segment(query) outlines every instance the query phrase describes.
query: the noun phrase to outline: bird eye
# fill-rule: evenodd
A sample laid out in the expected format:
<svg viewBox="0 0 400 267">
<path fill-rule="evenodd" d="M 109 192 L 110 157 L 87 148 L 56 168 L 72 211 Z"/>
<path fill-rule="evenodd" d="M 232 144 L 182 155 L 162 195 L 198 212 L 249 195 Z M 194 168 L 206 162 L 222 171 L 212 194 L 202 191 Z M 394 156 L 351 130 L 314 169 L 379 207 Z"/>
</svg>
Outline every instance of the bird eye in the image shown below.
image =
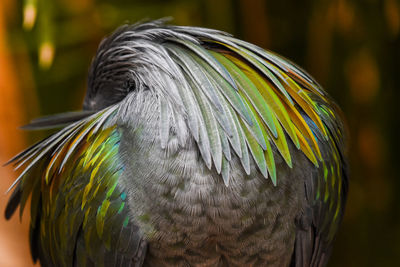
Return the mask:
<svg viewBox="0 0 400 267">
<path fill-rule="evenodd" d="M 128 93 L 136 89 L 136 82 L 133 80 L 127 80 L 125 83 L 124 89 L 125 87 L 126 89 L 126 90 Z"/>
</svg>

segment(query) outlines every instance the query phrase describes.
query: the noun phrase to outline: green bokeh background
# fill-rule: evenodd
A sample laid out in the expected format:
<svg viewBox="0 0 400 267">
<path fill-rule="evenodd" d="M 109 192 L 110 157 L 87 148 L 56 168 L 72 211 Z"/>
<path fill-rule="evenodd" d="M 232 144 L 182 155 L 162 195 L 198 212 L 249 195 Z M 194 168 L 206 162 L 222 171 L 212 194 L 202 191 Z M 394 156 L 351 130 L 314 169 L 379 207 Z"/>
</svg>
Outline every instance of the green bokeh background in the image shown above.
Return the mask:
<svg viewBox="0 0 400 267">
<path fill-rule="evenodd" d="M 85 0 L 38 0 L 38 20 L 31 31 L 24 31 L 22 25 L 23 1 L 13 3 L 12 14 L 7 15 L 7 39 L 25 103 L 23 108 L 27 119 L 43 115 L 80 109 L 85 91 L 87 71 L 91 60 L 101 39 L 123 23 L 132 23 L 145 18 L 155 19 L 171 15 L 174 24 L 204 26 L 227 31 L 242 39 L 279 53 L 302 66 L 328 91 L 342 108 L 347 118 L 350 132 L 349 156 L 351 163 L 350 190 L 345 218 L 337 238 L 329 266 L 394 266 L 399 262 L 400 248 L 400 179 L 398 162 L 400 113 L 399 109 L 400 73 L 400 2 L 396 0 L 305 0 L 301 1 L 277 0 L 138 0 L 134 1 L 122 0 L 105 1 Z M 50 40 L 55 46 L 54 60 L 49 68 L 41 68 L 38 63 L 38 49 L 43 40 Z M 45 133 L 34 133 L 29 136 L 31 142 L 45 135 Z"/>
</svg>

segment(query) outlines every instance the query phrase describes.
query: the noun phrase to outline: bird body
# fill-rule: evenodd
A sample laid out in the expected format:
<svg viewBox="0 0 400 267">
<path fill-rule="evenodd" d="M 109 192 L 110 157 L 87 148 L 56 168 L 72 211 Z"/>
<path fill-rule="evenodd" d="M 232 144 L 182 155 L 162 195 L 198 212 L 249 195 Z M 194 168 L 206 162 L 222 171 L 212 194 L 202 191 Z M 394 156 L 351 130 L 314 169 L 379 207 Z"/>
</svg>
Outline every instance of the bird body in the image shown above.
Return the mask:
<svg viewBox="0 0 400 267">
<path fill-rule="evenodd" d="M 287 222 L 293 222 L 297 213 L 304 205 L 304 200 L 298 197 L 297 192 L 303 190 L 305 177 L 294 178 L 283 159 L 276 163 L 278 168 L 282 168 L 279 190 L 260 173 L 256 173 L 256 168 L 253 164 L 250 171 L 256 175 L 244 175 L 238 156 L 231 159 L 230 182 L 227 187 L 216 170 L 209 170 L 203 162 L 199 163 L 199 154 L 195 142 L 190 138 L 188 127 L 181 137 L 186 144 L 184 149 L 177 147 L 173 141 L 168 144 L 166 149 L 161 149 L 159 138 L 156 133 L 159 123 L 157 100 L 152 97 L 150 93 L 144 93 L 128 106 L 140 106 L 144 108 L 135 113 L 133 125 L 127 125 L 126 129 L 139 128 L 141 132 L 122 131 L 121 140 L 122 154 L 127 156 L 121 158 L 126 169 L 121 178 L 122 184 L 126 186 L 128 195 L 132 197 L 130 204 L 133 213 L 138 215 L 137 223 L 148 238 L 149 252 L 145 262 L 152 266 L 187 266 L 186 262 L 198 264 L 202 266 L 216 266 L 224 261 L 230 266 L 270 265 L 283 266 L 288 265 L 294 244 L 295 224 Z M 300 169 L 312 165 L 302 154 L 293 168 Z M 143 158 L 145 154 L 152 156 Z"/>
<path fill-rule="evenodd" d="M 101 43 L 89 73 L 88 88 L 84 104 L 85 111 L 36 120 L 28 127 L 37 128 L 68 124 L 65 128 L 21 153 L 10 161 L 24 168 L 17 181 L 5 215 L 10 218 L 19 204 L 22 208 L 31 194 L 31 245 L 33 258 L 46 266 L 322 266 L 326 264 L 343 213 L 347 190 L 344 128 L 336 107 L 319 85 L 302 70 L 277 55 L 218 31 L 202 28 L 165 25 L 161 20 L 122 27 Z"/>
</svg>

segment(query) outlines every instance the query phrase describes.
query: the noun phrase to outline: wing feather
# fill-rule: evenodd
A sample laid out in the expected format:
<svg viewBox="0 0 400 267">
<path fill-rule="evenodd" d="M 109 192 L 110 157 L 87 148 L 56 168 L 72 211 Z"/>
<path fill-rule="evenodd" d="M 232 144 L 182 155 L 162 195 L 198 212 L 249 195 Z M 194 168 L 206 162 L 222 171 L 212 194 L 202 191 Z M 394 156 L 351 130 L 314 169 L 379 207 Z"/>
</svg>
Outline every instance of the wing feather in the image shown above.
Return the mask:
<svg viewBox="0 0 400 267">
<path fill-rule="evenodd" d="M 21 215 L 28 198 L 31 194 L 31 227 L 30 231 L 32 255 L 34 259 L 39 258 L 43 265 L 62 266 L 72 266 L 76 260 L 85 264 L 100 266 L 113 265 L 123 258 L 130 258 L 133 263 L 133 258 L 144 250 L 138 251 L 139 244 L 142 240 L 137 228 L 130 220 L 126 194 L 122 190 L 118 183 L 123 167 L 118 158 L 119 134 L 110 119 L 116 114 L 117 106 L 112 106 L 73 123 L 44 141 L 35 145 L 35 149 L 29 149 L 31 154 L 21 153 L 10 162 L 25 160 L 24 169 L 17 182 L 7 208 L 6 216 L 10 217 L 15 210 L 16 206 L 20 205 Z M 127 236 L 131 236 L 127 245 L 118 241 Z M 123 236 L 116 236 L 116 228 L 127 234 Z"/>
<path fill-rule="evenodd" d="M 185 73 L 185 79 L 190 83 L 183 91 L 190 90 L 189 94 L 193 94 L 200 111 L 196 116 L 188 116 L 188 121 L 194 123 L 199 127 L 204 123 L 202 142 L 198 142 L 201 153 L 208 167 L 210 167 L 210 155 L 219 174 L 221 170 L 223 156 L 230 162 L 232 150 L 228 152 L 225 141 L 226 136 L 236 155 L 240 158 L 245 171 L 249 172 L 249 162 L 243 151 L 249 149 L 258 167 L 265 177 L 271 176 L 273 183 L 277 184 L 277 178 L 273 145 L 289 167 L 292 167 L 292 158 L 288 143 L 288 136 L 292 143 L 306 155 L 315 166 L 319 166 L 318 161 L 322 160 L 321 154 L 317 140 L 309 125 L 305 122 L 301 112 L 305 112 L 318 127 L 324 136 L 327 132 L 320 118 L 321 110 L 317 104 L 320 98 L 322 102 L 327 101 L 324 95 L 315 82 L 300 70 L 296 69 L 295 65 L 287 62 L 271 52 L 263 50 L 255 46 L 223 34 L 207 31 L 201 31 L 193 35 L 198 38 L 199 42 L 193 42 L 188 39 L 168 38 L 164 46 L 175 64 Z M 190 35 L 190 28 L 175 28 L 182 33 Z M 207 137 L 210 148 L 209 154 L 207 148 Z M 317 98 L 313 100 L 315 94 Z"/>
</svg>

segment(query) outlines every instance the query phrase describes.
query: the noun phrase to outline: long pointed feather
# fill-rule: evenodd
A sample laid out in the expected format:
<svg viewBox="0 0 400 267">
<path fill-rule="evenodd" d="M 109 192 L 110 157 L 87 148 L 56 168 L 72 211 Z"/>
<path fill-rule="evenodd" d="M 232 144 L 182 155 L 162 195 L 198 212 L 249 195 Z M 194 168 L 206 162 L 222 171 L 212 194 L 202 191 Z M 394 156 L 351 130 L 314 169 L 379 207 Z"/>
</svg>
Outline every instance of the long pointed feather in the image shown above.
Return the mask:
<svg viewBox="0 0 400 267">
<path fill-rule="evenodd" d="M 226 99 L 239 114 L 245 119 L 248 124 L 253 124 L 249 114 L 248 110 L 244 104 L 242 99 L 236 90 L 228 83 L 226 81 L 218 72 L 205 62 L 196 58 L 193 58 L 206 70 L 205 74 L 206 73 L 209 79 L 224 96 Z"/>
<path fill-rule="evenodd" d="M 200 46 L 194 44 L 190 42 L 185 40 L 173 39 L 173 41 L 174 41 L 181 44 L 185 46 L 197 54 L 215 70 L 225 79 L 225 81 L 229 83 L 234 89 L 238 90 L 238 89 L 233 79 L 227 71 L 215 58 L 210 55 L 208 51 Z"/>
<path fill-rule="evenodd" d="M 223 158 L 222 161 L 222 168 L 221 173 L 225 186 L 227 186 L 228 188 L 230 181 L 230 171 L 229 160 L 228 160 L 225 158 Z"/>
<path fill-rule="evenodd" d="M 220 112 L 222 111 L 222 107 L 220 101 L 220 100 L 216 94 L 215 89 L 212 84 L 204 73 L 204 72 L 200 65 L 187 53 L 182 51 L 182 49 L 170 44 L 167 44 L 168 49 L 175 55 L 176 60 L 178 60 L 181 64 L 185 66 L 187 71 L 192 77 L 196 77 L 199 87 L 208 98 L 217 110 Z"/>
<path fill-rule="evenodd" d="M 204 114 L 204 106 L 203 108 L 204 103 L 200 100 L 200 102 L 197 98 L 196 104 L 196 108 L 198 104 L 199 111 L 196 115 L 197 120 L 199 124 L 198 123 L 199 138 L 198 143 L 200 152 L 205 162 L 207 167 L 210 169 L 212 165 L 211 146 L 211 144 L 209 136 L 207 131 L 205 119 Z M 190 79 L 187 79 L 187 80 L 189 84 L 190 88 L 195 89 L 195 86 L 193 82 L 189 77 L 190 76 L 186 75 L 184 76 Z M 197 97 L 197 92 L 192 92 L 194 93 L 194 97 Z M 190 121 L 193 118 L 189 118 Z"/>
<path fill-rule="evenodd" d="M 269 105 L 275 114 L 277 118 L 291 138 L 296 147 L 299 147 L 299 143 L 293 125 L 287 112 L 285 108 L 282 103 L 273 90 L 262 77 L 261 77 L 256 73 L 247 65 L 233 57 L 228 57 L 236 64 L 243 69 L 244 72 L 250 79 L 259 89 L 265 100 Z"/>
<path fill-rule="evenodd" d="M 235 65 L 229 60 L 223 56 L 217 53 L 214 53 L 214 56 L 220 60 L 225 67 L 231 71 L 231 73 L 236 80 L 238 84 L 239 89 L 246 94 L 247 98 L 250 100 L 257 112 L 261 117 L 274 135 L 276 138 L 277 136 L 276 127 L 273 121 L 272 116 L 273 116 L 270 108 L 262 96 L 259 91 L 243 72 Z"/>
<path fill-rule="evenodd" d="M 223 114 L 230 126 L 231 132 L 227 137 L 231 144 L 234 151 L 235 151 L 239 158 L 243 157 L 242 156 L 242 152 L 241 145 L 237 123 L 235 123 L 236 116 L 237 116 L 235 112 L 230 106 L 230 104 L 225 101 L 221 101 L 223 109 Z M 220 92 L 217 89 L 216 92 L 221 98 L 223 97 Z"/>
<path fill-rule="evenodd" d="M 22 172 L 15 181 L 9 188 L 7 192 L 9 192 L 16 184 L 36 163 L 40 161 L 45 154 L 54 149 L 55 146 L 68 135 L 72 132 L 76 132 L 82 126 L 85 121 L 90 119 L 94 117 L 92 114 L 91 116 L 67 126 L 64 130 L 58 132 L 49 138 L 44 140 L 43 142 L 38 143 L 34 149 L 34 153 L 30 153 L 29 156 L 25 157 L 23 161 L 19 163 L 19 165 L 15 168 L 19 168 L 32 158 L 32 161 L 28 165 Z M 108 108 L 105 114 L 109 115 L 109 110 L 113 110 L 113 108 Z M 104 123 L 104 118 L 100 117 L 101 121 L 100 124 Z M 105 111 L 104 110 L 99 112 L 99 114 L 104 115 Z M 22 157 L 25 153 L 21 153 Z M 15 159 L 19 159 L 16 156 Z"/>
<path fill-rule="evenodd" d="M 228 139 L 226 135 L 225 135 L 223 130 L 219 125 L 218 133 L 219 131 L 221 143 L 223 153 L 226 159 L 229 161 L 231 160 L 231 153 Z"/>
<path fill-rule="evenodd" d="M 222 45 L 224 45 L 242 57 L 250 63 L 267 78 L 271 80 L 271 81 L 288 100 L 289 101 L 293 104 L 291 97 L 290 97 L 285 89 L 280 82 L 271 71 L 269 68 L 270 68 L 270 64 L 269 64 L 265 61 L 252 52 L 242 47 L 237 48 L 224 44 Z"/>
<path fill-rule="evenodd" d="M 214 113 L 219 123 L 223 128 L 228 135 L 232 135 L 232 129 L 227 117 L 223 113 L 223 109 L 222 105 L 226 100 L 218 94 L 218 90 L 216 90 L 215 85 L 212 83 L 204 72 L 203 68 L 193 59 L 198 56 L 188 51 L 184 51 L 180 50 L 176 47 L 169 45 L 170 51 L 174 54 L 175 58 L 180 64 L 182 68 L 186 71 L 193 81 L 193 84 L 203 92 L 211 102 L 213 106 L 215 111 Z"/>
<path fill-rule="evenodd" d="M 192 90 L 190 90 L 190 85 L 188 85 L 181 70 L 177 69 L 177 75 L 180 75 L 177 78 L 177 84 L 173 82 L 169 83 L 169 86 L 173 88 L 170 90 L 178 92 L 188 117 L 188 124 L 192 134 L 194 138 L 198 143 L 199 139 L 199 124 L 198 120 L 197 111 L 198 110 Z M 175 64 L 170 64 L 173 66 Z"/>
<path fill-rule="evenodd" d="M 81 140 L 86 137 L 87 133 L 94 127 L 96 126 L 96 121 L 92 121 L 82 132 L 81 131 L 75 139 L 71 141 L 69 148 L 66 154 L 61 163 L 59 170 L 62 170 L 65 164 L 69 158 L 71 154 L 75 151 L 75 148 L 79 145 Z"/>
<path fill-rule="evenodd" d="M 292 168 L 292 161 L 291 156 L 287 142 L 285 135 L 281 126 L 275 117 L 274 116 L 275 123 L 277 126 L 278 138 L 274 138 L 271 134 L 270 137 L 270 138 L 277 148 L 279 152 L 289 167 Z"/>
<path fill-rule="evenodd" d="M 250 125 L 244 122 L 247 127 L 249 131 L 253 137 L 261 147 L 264 151 L 266 148 L 266 141 L 263 134 L 263 129 L 262 129 L 260 124 L 256 121 L 258 116 L 255 110 L 251 105 L 250 101 L 245 98 L 246 97 L 242 95 L 246 105 L 250 112 L 252 120 L 252 125 Z"/>
<path fill-rule="evenodd" d="M 325 136 L 327 136 L 327 133 L 320 118 L 316 112 L 312 107 L 309 102 L 300 95 L 298 94 L 303 90 L 290 78 L 286 80 L 292 85 L 287 87 L 287 90 L 292 97 L 303 110 L 313 121 L 324 135 Z"/>
<path fill-rule="evenodd" d="M 245 171 L 248 176 L 250 173 L 250 162 L 249 155 L 244 132 L 241 125 L 239 121 L 239 117 L 234 115 L 232 116 L 232 117 L 236 127 L 238 135 L 238 140 L 240 144 L 240 148 L 241 154 L 240 160 Z M 234 114 L 234 110 L 228 105 L 227 107 L 230 113 Z"/>
<path fill-rule="evenodd" d="M 309 141 L 302 145 L 301 144 L 301 149 L 304 153 L 303 149 L 305 145 L 310 147 L 308 150 L 315 151 L 315 154 L 319 157 L 317 158 L 322 159 L 320 149 L 315 136 L 314 136 L 309 127 L 301 115 L 295 108 L 293 109 L 288 108 L 287 110 L 291 117 L 293 122 L 297 128 L 296 133 L 299 138 L 299 142 L 302 143 L 300 140 L 299 134 L 301 134 L 303 140 L 304 139 Z M 312 146 L 312 150 L 311 149 Z"/>
<path fill-rule="evenodd" d="M 269 135 L 267 131 L 268 128 L 260 127 L 261 132 L 264 140 L 265 140 L 266 147 L 264 150 L 264 154 L 265 162 L 267 166 L 268 173 L 270 174 L 273 184 L 276 185 L 276 169 L 274 157 L 272 148 L 269 140 L 274 138 L 273 136 L 269 137 Z M 256 120 L 258 125 L 262 125 L 263 124 L 261 120 L 256 114 L 256 112 L 253 107 L 249 106 L 252 111 Z"/>
<path fill-rule="evenodd" d="M 298 66 L 288 60 L 283 58 L 284 57 L 279 56 L 271 51 L 268 51 L 260 48 L 253 44 L 246 42 L 242 40 L 227 36 L 224 38 L 236 44 L 244 47 L 258 54 L 273 63 L 277 65 L 283 70 L 288 73 L 289 73 L 305 84 L 308 85 L 317 92 L 322 95 L 324 95 L 323 91 L 319 89 L 320 87 L 317 82 L 308 75 Z"/>
<path fill-rule="evenodd" d="M 62 130 L 38 142 L 27 149 L 21 152 L 15 156 L 6 163 L 6 165 L 13 163 L 17 165 L 14 169 L 18 169 L 23 165 L 30 159 L 35 155 L 37 154 L 37 152 L 43 148 L 47 147 L 49 144 L 54 143 L 54 140 L 59 140 L 63 136 L 68 134 L 79 122 L 78 122 L 70 125 L 69 125 Z"/>
<path fill-rule="evenodd" d="M 256 139 L 252 138 L 251 134 L 247 127 L 246 127 L 242 121 L 240 121 L 243 130 L 246 137 L 246 141 L 249 147 L 254 160 L 258 168 L 262 174 L 265 178 L 268 178 L 267 167 L 265 160 L 264 152 L 255 140 Z"/>
<path fill-rule="evenodd" d="M 200 109 L 202 115 L 209 140 L 212 159 L 213 159 L 217 172 L 220 173 L 221 169 L 222 159 L 222 153 L 221 142 L 218 130 L 218 126 L 214 115 L 212 112 L 211 108 L 207 102 L 206 98 L 200 89 L 198 89 L 193 80 L 187 77 L 191 82 L 191 86 L 196 98 L 199 105 Z"/>
</svg>

